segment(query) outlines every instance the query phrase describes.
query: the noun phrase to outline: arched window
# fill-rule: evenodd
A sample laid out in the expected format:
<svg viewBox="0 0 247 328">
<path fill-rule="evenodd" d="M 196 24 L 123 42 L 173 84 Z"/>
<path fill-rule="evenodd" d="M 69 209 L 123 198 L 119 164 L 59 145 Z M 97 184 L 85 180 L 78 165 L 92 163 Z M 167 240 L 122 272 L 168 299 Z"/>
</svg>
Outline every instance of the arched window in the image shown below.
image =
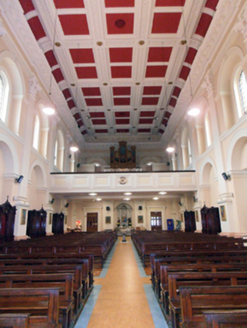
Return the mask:
<svg viewBox="0 0 247 328">
<path fill-rule="evenodd" d="M 58 144 L 57 139 L 55 143 L 54 156 L 54 166 L 57 166 L 57 158 L 58 148 Z"/>
<path fill-rule="evenodd" d="M 40 128 L 40 121 L 38 115 L 36 115 L 35 118 L 34 128 L 33 143 L 33 147 L 37 150 L 39 150 L 39 144 Z"/>
<path fill-rule="evenodd" d="M 247 84 L 245 75 L 244 71 L 241 71 L 239 78 L 239 85 L 238 83 L 239 90 L 239 94 L 240 98 L 241 106 L 243 113 L 247 113 Z"/>
<path fill-rule="evenodd" d="M 189 164 L 193 163 L 192 162 L 192 155 L 191 146 L 190 139 L 188 139 L 188 150 L 189 160 Z"/>
<path fill-rule="evenodd" d="M 0 120 L 4 121 L 4 122 L 6 121 L 7 111 L 7 107 L 9 95 L 9 83 L 6 75 L 2 72 L 0 72 Z"/>
<path fill-rule="evenodd" d="M 209 147 L 210 146 L 212 142 L 211 137 L 211 133 L 210 124 L 209 117 L 209 113 L 206 113 L 205 116 L 205 127 L 206 139 L 207 147 Z"/>
</svg>

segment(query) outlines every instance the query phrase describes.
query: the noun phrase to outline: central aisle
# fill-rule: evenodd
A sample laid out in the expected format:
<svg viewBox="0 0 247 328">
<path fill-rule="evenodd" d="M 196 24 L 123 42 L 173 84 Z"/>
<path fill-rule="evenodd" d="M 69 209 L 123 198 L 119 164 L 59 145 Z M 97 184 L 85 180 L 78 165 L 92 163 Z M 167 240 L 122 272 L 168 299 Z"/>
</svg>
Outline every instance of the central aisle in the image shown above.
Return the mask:
<svg viewBox="0 0 247 328">
<path fill-rule="evenodd" d="M 95 278 L 95 289 L 100 285 L 102 286 L 90 319 L 87 328 L 124 328 L 128 327 L 138 328 L 138 327 L 142 328 L 146 327 L 151 328 L 155 328 L 154 323 L 144 289 L 144 284 L 150 284 L 150 277 L 141 278 L 139 272 L 137 264 L 130 240 L 126 243 L 118 242 L 112 259 L 105 278 Z"/>
</svg>

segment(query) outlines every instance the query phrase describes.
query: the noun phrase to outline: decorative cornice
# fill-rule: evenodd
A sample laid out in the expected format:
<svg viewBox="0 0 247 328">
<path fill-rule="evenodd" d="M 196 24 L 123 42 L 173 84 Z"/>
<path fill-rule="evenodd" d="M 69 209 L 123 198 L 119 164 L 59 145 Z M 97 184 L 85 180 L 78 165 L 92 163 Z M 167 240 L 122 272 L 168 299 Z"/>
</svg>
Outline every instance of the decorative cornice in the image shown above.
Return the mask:
<svg viewBox="0 0 247 328">
<path fill-rule="evenodd" d="M 209 98 L 212 94 L 214 96 L 215 87 L 214 86 L 213 77 L 212 73 L 208 73 L 205 77 L 205 78 L 201 86 L 201 87 L 207 91 L 208 96 Z"/>
<path fill-rule="evenodd" d="M 40 85 L 36 77 L 34 76 L 32 76 L 29 80 L 29 93 L 34 99 L 35 100 L 37 94 L 41 89 Z"/>
<path fill-rule="evenodd" d="M 244 39 L 244 42 L 247 43 L 247 7 L 245 7 L 240 17 L 239 17 L 235 26 L 234 29 L 242 34 Z"/>
</svg>

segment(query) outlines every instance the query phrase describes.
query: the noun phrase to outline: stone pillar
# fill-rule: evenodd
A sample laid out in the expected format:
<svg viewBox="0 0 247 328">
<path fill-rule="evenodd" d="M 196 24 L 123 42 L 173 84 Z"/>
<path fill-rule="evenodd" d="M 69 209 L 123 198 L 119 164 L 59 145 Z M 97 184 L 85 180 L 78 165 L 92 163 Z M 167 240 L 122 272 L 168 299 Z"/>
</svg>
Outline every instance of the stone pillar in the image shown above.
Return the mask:
<svg viewBox="0 0 247 328">
<path fill-rule="evenodd" d="M 182 152 L 183 168 L 184 169 L 186 169 L 189 165 L 189 159 L 188 150 L 188 146 L 186 145 L 181 145 Z"/>
<path fill-rule="evenodd" d="M 12 131 L 16 134 L 19 134 L 20 117 L 21 113 L 21 108 L 23 96 L 18 95 L 14 95 L 12 99 L 11 106 L 11 110 L 13 114 L 11 115 L 12 119 L 10 121 L 10 127 Z"/>
</svg>

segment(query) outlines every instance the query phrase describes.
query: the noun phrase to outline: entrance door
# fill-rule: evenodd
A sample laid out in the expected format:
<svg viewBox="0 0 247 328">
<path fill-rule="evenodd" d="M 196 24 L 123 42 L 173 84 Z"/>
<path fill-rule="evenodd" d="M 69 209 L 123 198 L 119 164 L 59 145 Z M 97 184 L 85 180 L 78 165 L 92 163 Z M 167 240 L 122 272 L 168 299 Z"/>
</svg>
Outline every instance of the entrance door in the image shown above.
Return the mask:
<svg viewBox="0 0 247 328">
<path fill-rule="evenodd" d="M 154 231 L 158 230 L 162 230 L 162 217 L 161 212 L 151 212 L 151 230 Z"/>
<path fill-rule="evenodd" d="M 98 213 L 87 213 L 87 232 L 97 232 L 98 230 Z"/>
</svg>

